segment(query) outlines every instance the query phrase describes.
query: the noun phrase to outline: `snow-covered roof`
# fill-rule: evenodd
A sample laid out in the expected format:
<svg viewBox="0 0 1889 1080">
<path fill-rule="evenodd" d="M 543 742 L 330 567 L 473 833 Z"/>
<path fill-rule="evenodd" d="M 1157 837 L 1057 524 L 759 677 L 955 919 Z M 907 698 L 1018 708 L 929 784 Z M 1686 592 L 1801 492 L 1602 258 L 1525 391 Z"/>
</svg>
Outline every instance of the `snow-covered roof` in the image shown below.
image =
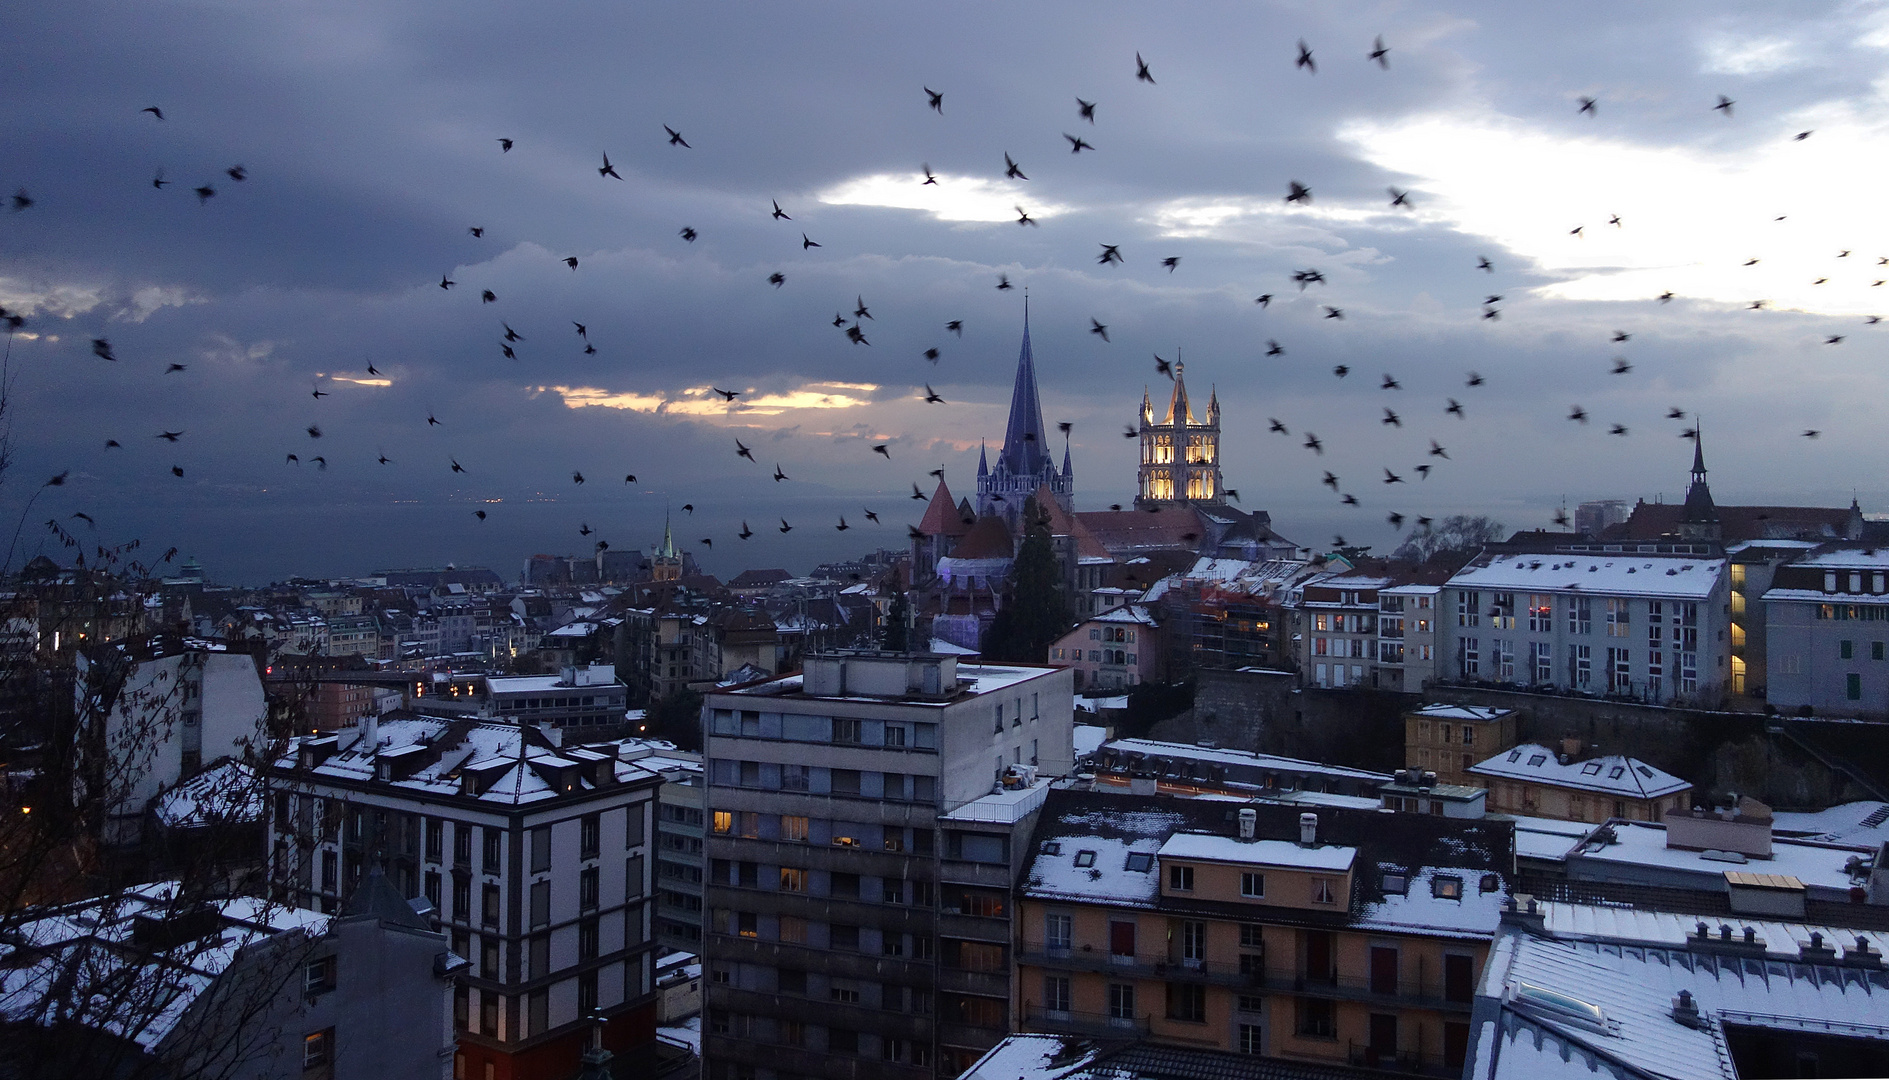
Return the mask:
<svg viewBox="0 0 1889 1080">
<path fill-rule="evenodd" d="M 1493 935 L 1500 924 L 1502 906 L 1509 892 L 1500 875 L 1479 869 L 1444 866 L 1424 866 L 1412 875 L 1404 875 L 1399 866 L 1377 866 L 1380 888 L 1384 883 L 1382 876 L 1387 871 L 1405 879 L 1402 894 L 1386 890 L 1381 900 L 1360 904 L 1354 924 L 1360 928 L 1404 933 L 1460 935 L 1469 933 Z"/>
<path fill-rule="evenodd" d="M 1547 931 L 1556 937 L 1678 947 L 1684 947 L 1689 937 L 1695 933 L 1700 916 L 1651 910 L 1614 904 L 1580 904 L 1543 902 L 1538 905 Z M 1889 955 L 1889 932 L 1774 920 L 1756 920 L 1750 914 L 1732 917 L 1732 922 L 1741 936 L 1744 927 L 1751 926 L 1772 954 L 1797 954 L 1810 942 L 1810 933 L 1817 933 L 1827 947 L 1849 946 L 1859 939 L 1867 940 L 1876 951 Z M 1705 920 L 1713 931 L 1727 919 L 1714 916 Z"/>
<path fill-rule="evenodd" d="M 1704 599 L 1710 596 L 1725 572 L 1726 560 L 1706 557 L 1627 553 L 1597 554 L 1484 554 L 1449 579 L 1448 586 L 1454 588 L 1554 593 L 1563 592 L 1667 598 Z"/>
<path fill-rule="evenodd" d="M 1582 845 L 1573 858 L 1594 863 L 1644 867 L 1671 872 L 1700 875 L 1712 883 L 1706 887 L 1721 888 L 1726 871 L 1744 871 L 1793 877 L 1805 885 L 1823 890 L 1826 897 L 1836 892 L 1846 895 L 1854 880 L 1846 868 L 1852 858 L 1874 854 L 1867 848 L 1773 837 L 1770 859 L 1750 858 L 1745 862 L 1727 862 L 1721 857 L 1707 859 L 1702 851 L 1666 847 L 1666 826 L 1646 822 L 1612 821 L 1607 826 L 1613 841 L 1602 844 L 1598 838 Z M 1593 876 L 1592 872 L 1584 871 L 1582 876 Z"/>
<path fill-rule="evenodd" d="M 190 777 L 157 798 L 153 811 L 161 822 L 172 828 L 191 828 L 209 825 L 256 822 L 262 820 L 264 809 L 263 784 L 249 766 L 239 761 L 227 761 Z"/>
<path fill-rule="evenodd" d="M 1889 604 L 1889 595 L 1826 593 L 1820 590 L 1785 588 L 1770 588 L 1763 593 L 1761 599 L 1767 603 L 1790 602 L 1827 603 L 1848 605 L 1873 603 L 1878 605 Z"/>
<path fill-rule="evenodd" d="M 1861 569 L 1880 570 L 1889 569 L 1889 549 L 1877 547 L 1842 547 L 1823 551 L 1801 558 L 1794 566 L 1821 569 Z"/>
<path fill-rule="evenodd" d="M 1512 714 L 1514 710 L 1491 707 L 1440 703 L 1434 703 L 1423 706 L 1410 714 L 1428 719 L 1469 720 L 1486 721 L 1499 719 Z"/>
<path fill-rule="evenodd" d="M 1150 626 L 1156 625 L 1156 620 L 1151 616 L 1146 608 L 1140 605 L 1125 605 L 1091 617 L 1086 622 L 1101 623 L 1123 623 Z"/>
<path fill-rule="evenodd" d="M 503 770 L 477 798 L 483 802 L 518 805 L 554 799 L 560 794 L 539 772 L 545 766 L 564 768 L 579 764 L 546 746 L 536 731 L 510 722 L 421 716 L 387 717 L 377 721 L 377 746 L 364 746 L 358 731 L 351 743 L 343 731 L 344 747 L 310 769 L 297 768 L 300 746 L 312 736 L 294 738 L 276 766 L 301 776 L 358 782 L 373 781 L 376 757 L 416 746 L 438 751 L 438 756 L 405 779 L 375 782 L 396 789 L 440 795 L 459 795 L 461 771 Z M 612 757 L 618 784 L 654 776 L 639 763 Z M 591 779 L 579 777 L 579 790 L 592 790 Z"/>
<path fill-rule="evenodd" d="M 1725 1025 L 1806 1030 L 1879 1040 L 1889 1039 L 1889 977 L 1883 971 L 1747 959 L 1679 948 L 1627 947 L 1611 942 L 1564 941 L 1531 934 L 1507 934 L 1498 939 L 1486 965 L 1482 993 L 1504 1000 L 1499 1019 L 1486 1022 L 1480 1035 L 1477 1060 L 1465 1075 L 1480 1080 L 1532 1080 L 1603 1075 L 1621 1075 L 1614 1063 L 1666 1080 L 1731 1080 L 1739 1075 L 1725 1039 Z M 1673 1003 L 1683 989 L 1701 1014 L 1697 1027 L 1675 1021 Z"/>
<path fill-rule="evenodd" d="M 1351 778 L 1376 783 L 1389 783 L 1393 777 L 1389 774 L 1237 749 L 1203 747 L 1191 744 L 1135 738 L 1116 739 L 1104 745 L 1103 750 L 1116 750 L 1123 754 L 1139 753 L 1152 757 L 1180 758 L 1246 767 Z"/>
<path fill-rule="evenodd" d="M 1847 803 L 1816 812 L 1773 811 L 1773 833 L 1797 834 L 1807 839 L 1829 842 L 1876 845 L 1889 837 L 1889 803 L 1873 801 Z"/>
<path fill-rule="evenodd" d="M 1331 845 L 1304 846 L 1288 841 L 1263 839 L 1245 840 L 1216 834 L 1176 833 L 1158 848 L 1161 859 L 1190 859 L 1334 872 L 1349 871 L 1358 855 L 1357 848 Z"/>
<path fill-rule="evenodd" d="M 1515 852 L 1518 858 L 1531 858 L 1545 860 L 1562 860 L 1584 841 L 1593 828 L 1590 824 L 1555 819 L 1510 815 L 1515 824 Z"/>
<path fill-rule="evenodd" d="M 1108 729 L 1101 726 L 1077 723 L 1073 727 L 1074 750 L 1076 758 L 1080 758 L 1094 752 L 1106 741 Z M 1078 709 L 1082 708 L 1079 701 Z"/>
<path fill-rule="evenodd" d="M 1469 771 L 1482 776 L 1523 781 L 1635 799 L 1662 798 L 1692 788 L 1690 782 L 1655 768 L 1637 759 L 1616 755 L 1562 763 L 1556 752 L 1538 744 L 1525 744 L 1475 764 Z"/>
<path fill-rule="evenodd" d="M 133 942 L 140 922 L 179 915 L 185 906 L 176 881 L 140 885 L 108 898 L 24 913 L 16 927 L 19 941 L 32 951 L 20 954 L 14 944 L 0 944 L 0 1018 L 10 1022 L 54 1024 L 75 1023 L 131 1041 L 148 1051 L 162 1043 L 197 1000 L 249 945 L 283 932 L 324 933 L 330 917 L 317 912 L 246 898 L 209 902 L 219 920 L 201 936 L 153 951 Z M 102 988 L 96 997 L 73 993 L 74 985 Z M 133 981 L 139 992 L 127 999 L 119 988 Z"/>
</svg>

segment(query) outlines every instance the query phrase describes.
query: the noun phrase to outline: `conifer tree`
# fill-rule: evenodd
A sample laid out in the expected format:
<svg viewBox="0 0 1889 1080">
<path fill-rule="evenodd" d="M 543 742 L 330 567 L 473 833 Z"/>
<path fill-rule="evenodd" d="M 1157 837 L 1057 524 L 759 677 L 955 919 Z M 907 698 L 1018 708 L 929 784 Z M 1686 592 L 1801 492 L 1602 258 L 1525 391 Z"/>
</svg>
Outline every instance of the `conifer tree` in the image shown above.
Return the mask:
<svg viewBox="0 0 1889 1080">
<path fill-rule="evenodd" d="M 1049 646 L 1069 628 L 1069 602 L 1063 591 L 1052 546 L 1048 517 L 1033 497 L 1026 502 L 1022 519 L 1025 524 L 1024 538 L 1007 584 L 1004 605 L 983 637 L 983 653 L 989 659 L 1028 663 L 1046 663 Z"/>
</svg>

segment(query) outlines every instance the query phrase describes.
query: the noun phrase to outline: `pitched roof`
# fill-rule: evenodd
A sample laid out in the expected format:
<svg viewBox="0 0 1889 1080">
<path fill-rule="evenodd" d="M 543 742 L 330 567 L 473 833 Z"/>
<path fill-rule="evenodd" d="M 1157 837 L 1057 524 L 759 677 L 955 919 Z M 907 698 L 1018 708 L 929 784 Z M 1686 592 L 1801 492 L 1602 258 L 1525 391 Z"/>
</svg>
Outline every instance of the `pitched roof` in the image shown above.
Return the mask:
<svg viewBox="0 0 1889 1080">
<path fill-rule="evenodd" d="M 1724 542 L 1766 539 L 1840 539 L 1852 517 L 1847 507 L 1738 506 L 1720 505 L 1715 508 Z M 1610 527 L 1602 533 L 1602 538 L 1610 540 L 1652 540 L 1677 533 L 1685 512 L 1684 504 L 1639 502 L 1634 508 L 1627 521 Z"/>
<path fill-rule="evenodd" d="M 968 529 L 952 552 L 951 558 L 960 560 L 981 559 L 1006 559 L 1014 557 L 1015 551 L 1008 528 L 1003 519 L 995 516 L 984 516 Z"/>
<path fill-rule="evenodd" d="M 1690 782 L 1653 767 L 1637 759 L 1616 755 L 1563 763 L 1553 750 L 1537 744 L 1525 744 L 1476 764 L 1469 771 L 1481 776 L 1521 780 L 1639 799 L 1661 798 L 1692 788 Z"/>
<path fill-rule="evenodd" d="M 970 528 L 962 519 L 946 483 L 941 476 L 937 487 L 918 526 L 919 531 L 928 536 L 963 536 Z"/>
<path fill-rule="evenodd" d="M 1047 485 L 1040 485 L 1034 495 L 1036 503 L 1046 514 L 1051 536 L 1067 536 L 1074 539 L 1078 558 L 1110 559 L 1110 553 L 1076 516 L 1064 510 L 1054 494 Z"/>
<path fill-rule="evenodd" d="M 1164 550 L 1198 551 L 1204 530 L 1199 512 L 1188 506 L 1167 506 L 1156 512 L 1128 510 L 1116 511 L 1086 511 L 1074 515 L 1107 551 L 1118 557 L 1125 554 Z"/>
<path fill-rule="evenodd" d="M 1004 444 L 998 462 L 1013 475 L 1039 475 L 1051 464 L 1044 445 L 1044 428 L 1035 374 L 1026 309 L 1025 322 Z"/>
</svg>

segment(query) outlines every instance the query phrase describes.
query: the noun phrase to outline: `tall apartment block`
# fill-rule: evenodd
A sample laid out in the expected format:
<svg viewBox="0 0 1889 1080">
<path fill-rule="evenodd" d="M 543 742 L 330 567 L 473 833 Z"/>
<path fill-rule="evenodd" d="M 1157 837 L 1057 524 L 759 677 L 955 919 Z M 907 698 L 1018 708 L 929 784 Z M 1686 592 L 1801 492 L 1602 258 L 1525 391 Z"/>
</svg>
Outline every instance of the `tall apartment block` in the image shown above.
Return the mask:
<svg viewBox="0 0 1889 1080">
<path fill-rule="evenodd" d="M 838 652 L 807 657 L 803 672 L 707 696 L 705 703 L 709 875 L 704 949 L 708 972 L 704 1045 L 709 1080 L 785 1080 L 804 1077 L 906 1080 L 955 1075 L 1001 1037 L 1011 1015 L 1009 884 L 1028 828 L 1027 791 L 1072 767 L 1073 678 L 1067 669 L 1020 665 L 961 665 L 951 655 Z M 989 814 L 952 815 L 986 797 L 1020 804 Z"/>
<path fill-rule="evenodd" d="M 398 714 L 389 718 L 365 717 L 357 729 L 297 738 L 269 771 L 270 883 L 275 899 L 331 913 L 369 869 L 379 864 L 402 898 L 426 898 L 454 953 L 473 962 L 455 986 L 456 1058 L 452 1075 L 468 1080 L 557 1080 L 574 1075 L 598 1014 L 605 1046 L 620 1053 L 655 1040 L 654 942 L 651 932 L 653 862 L 650 853 L 660 774 L 618 757 L 618 743 L 561 747 L 537 728 L 500 721 Z"/>
</svg>

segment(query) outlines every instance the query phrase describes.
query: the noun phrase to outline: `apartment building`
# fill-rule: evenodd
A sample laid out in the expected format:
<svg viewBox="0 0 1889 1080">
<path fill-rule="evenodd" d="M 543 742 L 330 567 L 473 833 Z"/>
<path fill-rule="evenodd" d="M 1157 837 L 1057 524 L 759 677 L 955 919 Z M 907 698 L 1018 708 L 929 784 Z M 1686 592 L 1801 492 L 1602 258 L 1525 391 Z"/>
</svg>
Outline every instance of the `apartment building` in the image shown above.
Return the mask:
<svg viewBox="0 0 1889 1080">
<path fill-rule="evenodd" d="M 1442 587 L 1437 584 L 1400 584 L 1378 589 L 1377 687 L 1394 691 L 1419 692 L 1435 679 L 1439 599 Z"/>
<path fill-rule="evenodd" d="M 1172 799 L 1126 805 L 1121 796 L 1052 790 L 1042 811 L 1018 900 L 1020 1021 L 1032 1030 L 1154 1042 L 1303 1061 L 1437 1071 L 1462 1068 L 1475 988 L 1499 919 L 1512 852 L 1513 828 L 1504 822 L 1325 808 L 1314 814 L 1289 806 Z"/>
<path fill-rule="evenodd" d="M 269 771 L 270 885 L 275 899 L 330 913 L 376 863 L 402 897 L 424 897 L 455 953 L 474 962 L 455 988 L 454 1010 L 458 1036 L 454 1075 L 491 1080 L 561 1079 L 575 1073 L 593 1014 L 602 1014 L 604 1046 L 619 1052 L 654 1040 L 651 828 L 661 776 L 618 756 L 616 743 L 561 747 L 538 729 L 506 722 L 397 713 L 387 718 L 367 717 L 356 731 L 295 738 Z"/>
<path fill-rule="evenodd" d="M 967 665 L 948 655 L 840 651 L 807 657 L 804 672 L 708 694 L 705 701 L 709 882 L 705 956 L 708 972 L 703 1050 L 710 1080 L 954 1076 L 1000 1037 L 1010 1018 L 1005 947 L 982 920 L 999 919 L 1012 870 L 1014 822 L 960 821 L 941 831 L 941 818 L 1036 771 L 1060 776 L 1073 759 L 1073 679 L 1068 669 L 1018 665 Z M 945 925 L 940 893 L 950 886 L 962 926 Z"/>
<path fill-rule="evenodd" d="M 558 675 L 486 677 L 485 686 L 491 713 L 503 719 L 526 724 L 552 723 L 560 727 L 611 727 L 623 724 L 630 689 L 617 680 L 615 665 L 601 663 L 565 666 Z"/>
<path fill-rule="evenodd" d="M 1727 560 L 1714 545 L 1659 542 L 1627 545 L 1545 544 L 1531 550 L 1519 545 L 1492 546 L 1449 579 L 1441 594 L 1438 679 L 1452 682 L 1505 685 L 1637 699 L 1657 703 L 1715 703 L 1729 684 L 1730 594 Z"/>
<path fill-rule="evenodd" d="M 1581 759 L 1579 740 L 1566 740 L 1560 752 L 1538 744 L 1523 744 L 1483 760 L 1467 770 L 1463 782 L 1489 788 L 1488 810 L 1582 822 L 1599 822 L 1615 818 L 1657 822 L 1668 811 L 1689 809 L 1692 784 L 1635 758 L 1613 755 Z"/>
<path fill-rule="evenodd" d="M 1482 706 L 1433 703 L 1405 714 L 1405 768 L 1434 773 L 1438 782 L 1449 785 L 1481 785 L 1470 771 L 1480 761 L 1511 749 L 1516 745 L 1518 717 L 1513 710 Z"/>
<path fill-rule="evenodd" d="M 1889 715 L 1889 583 L 1889 553 L 1850 544 L 1829 546 L 1775 569 L 1771 587 L 1761 595 L 1766 621 L 1766 700 L 1787 714 L 1809 709 L 1816 714 L 1881 719 Z"/>
<path fill-rule="evenodd" d="M 1047 660 L 1052 664 L 1070 667 L 1074 672 L 1076 689 L 1124 689 L 1161 679 L 1163 654 L 1158 623 L 1145 606 L 1129 605 L 1084 619 L 1050 646 Z"/>
<path fill-rule="evenodd" d="M 655 913 L 655 935 L 662 950 L 699 954 L 702 947 L 702 924 L 704 920 L 705 844 L 706 825 L 704 768 L 701 755 L 675 749 L 670 743 L 630 738 L 622 742 L 621 756 L 663 776 L 656 832 Z"/>
<path fill-rule="evenodd" d="M 1380 615 L 1379 589 L 1392 585 L 1390 577 L 1359 573 L 1341 573 L 1308 579 L 1296 592 L 1298 662 L 1304 683 L 1320 688 L 1374 686 L 1379 652 L 1378 622 Z"/>
<path fill-rule="evenodd" d="M 110 847 L 136 845 L 143 839 L 147 810 L 155 796 L 199 772 L 207 761 L 243 756 L 245 747 L 264 739 L 267 702 L 254 657 L 221 641 L 156 635 L 98 645 L 76 654 L 75 713 L 80 725 L 76 734 L 75 802 L 97 799 L 104 810 L 100 839 Z"/>
</svg>

